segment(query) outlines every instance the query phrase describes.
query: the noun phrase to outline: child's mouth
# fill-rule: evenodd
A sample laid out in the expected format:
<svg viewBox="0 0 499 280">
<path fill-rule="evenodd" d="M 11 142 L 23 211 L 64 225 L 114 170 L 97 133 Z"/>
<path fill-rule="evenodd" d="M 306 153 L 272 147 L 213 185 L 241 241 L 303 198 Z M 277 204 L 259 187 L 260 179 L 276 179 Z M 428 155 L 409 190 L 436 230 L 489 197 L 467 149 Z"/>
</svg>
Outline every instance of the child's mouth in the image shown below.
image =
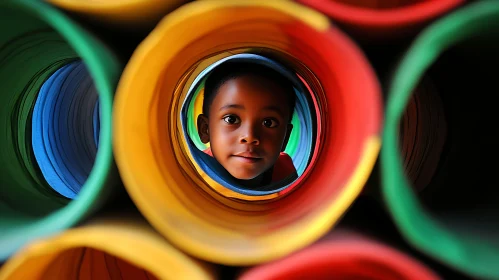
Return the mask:
<svg viewBox="0 0 499 280">
<path fill-rule="evenodd" d="M 247 157 L 235 156 L 237 159 L 243 162 L 248 163 L 255 163 L 260 161 L 262 159 L 260 158 L 255 158 Z"/>
<path fill-rule="evenodd" d="M 243 153 L 235 154 L 234 157 L 239 160 L 246 163 L 254 163 L 258 162 L 262 160 L 263 159 L 256 154 L 257 153 L 249 152 L 245 152 Z"/>
</svg>

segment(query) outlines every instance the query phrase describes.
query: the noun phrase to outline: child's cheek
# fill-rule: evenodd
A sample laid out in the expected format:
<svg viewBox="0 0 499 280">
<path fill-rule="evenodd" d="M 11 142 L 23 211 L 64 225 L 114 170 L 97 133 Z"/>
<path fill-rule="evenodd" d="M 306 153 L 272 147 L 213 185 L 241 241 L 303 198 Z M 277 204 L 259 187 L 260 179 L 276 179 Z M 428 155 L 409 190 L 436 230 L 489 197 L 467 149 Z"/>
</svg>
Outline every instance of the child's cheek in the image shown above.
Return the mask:
<svg viewBox="0 0 499 280">
<path fill-rule="evenodd" d="M 219 131 L 219 133 L 217 136 L 217 142 L 216 144 L 220 150 L 228 151 L 229 152 L 233 145 L 237 144 L 237 134 L 234 130 L 230 129 L 226 129 Z"/>
</svg>

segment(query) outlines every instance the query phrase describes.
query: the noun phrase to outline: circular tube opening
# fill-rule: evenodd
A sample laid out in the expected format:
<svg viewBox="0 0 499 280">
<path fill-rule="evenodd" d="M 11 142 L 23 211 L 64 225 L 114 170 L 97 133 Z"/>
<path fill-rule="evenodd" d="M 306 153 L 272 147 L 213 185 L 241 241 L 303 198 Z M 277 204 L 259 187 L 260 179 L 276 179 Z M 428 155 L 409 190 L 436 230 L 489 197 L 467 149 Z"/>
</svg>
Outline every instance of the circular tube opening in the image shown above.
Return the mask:
<svg viewBox="0 0 499 280">
<path fill-rule="evenodd" d="M 28 1 L 8 1 L 1 4 L 0 15 L 2 19 L 0 42 L 0 58 L 3 62 L 0 68 L 0 79 L 5 88 L 0 115 L 3 130 L 2 141 L 5 149 L 2 153 L 0 172 L 3 182 L 0 194 L 0 260 L 4 259 L 31 240 L 71 226 L 103 203 L 111 192 L 115 173 L 113 166 L 111 142 L 111 114 L 113 86 L 117 81 L 119 66 L 114 57 L 103 45 L 55 9 L 43 3 Z M 69 200 L 78 194 L 78 200 Z M 76 71 L 63 72 L 69 68 Z"/>
<path fill-rule="evenodd" d="M 494 185 L 497 181 L 494 175 L 496 166 L 491 159 L 498 154 L 493 135 L 485 133 L 495 124 L 494 104 L 486 93 L 496 90 L 494 71 L 498 57 L 494 49 L 498 43 L 499 23 L 496 19 L 499 12 L 499 4 L 489 2 L 472 5 L 441 20 L 430 27 L 416 40 L 405 56 L 395 75 L 388 98 L 384 138 L 384 147 L 381 153 L 383 192 L 391 213 L 403 235 L 420 250 L 460 270 L 477 277 L 498 277 L 499 273 L 497 267 L 499 244 L 497 238 L 498 192 Z M 417 133 L 403 133 L 404 137 L 400 138 L 400 128 L 412 113 L 413 118 L 410 130 Z M 414 97 L 425 107 L 416 112 L 420 117 L 414 118 L 413 108 Z M 412 146 L 412 155 L 404 152 Z M 422 95 L 426 95 L 426 101 L 422 101 Z M 420 88 L 426 88 L 426 92 L 421 92 Z"/>
<path fill-rule="evenodd" d="M 378 137 L 381 111 L 380 89 L 373 71 L 361 52 L 346 36 L 330 25 L 326 18 L 317 13 L 290 2 L 244 1 L 229 3 L 222 1 L 201 1 L 188 4 L 168 15 L 139 47 L 128 64 L 119 86 L 115 110 L 115 148 L 117 160 L 126 188 L 140 210 L 158 230 L 176 245 L 199 258 L 225 264 L 238 265 L 254 264 L 277 258 L 305 246 L 318 238 L 332 226 L 359 193 L 371 171 L 380 145 Z M 299 186 L 279 199 L 266 199 L 265 203 L 250 200 L 256 196 L 236 197 L 221 194 L 205 184 L 208 178 L 201 176 L 186 155 L 185 142 L 177 103 L 185 100 L 177 89 L 185 83 L 186 75 L 203 59 L 231 50 L 244 49 L 266 49 L 286 56 L 314 93 L 324 93 L 317 96 L 319 124 L 324 124 L 316 134 L 322 135 L 315 144 L 317 150 L 312 157 L 313 165 L 295 183 Z"/>
<path fill-rule="evenodd" d="M 189 71 L 190 79 L 181 79 L 186 81 L 185 85 L 179 84 L 176 88 L 184 91 L 188 88 L 184 98 L 182 94 L 177 100 L 182 126 L 174 130 L 182 130 L 184 135 L 183 140 L 186 152 L 175 156 L 188 158 L 194 164 L 199 175 L 206 179 L 207 186 L 223 196 L 254 201 L 262 201 L 279 198 L 293 190 L 298 185 L 293 183 L 311 169 L 313 151 L 317 151 L 319 147 L 314 145 L 321 137 L 317 132 L 321 126 L 316 110 L 320 109 L 315 95 L 307 84 L 303 82 L 300 75 L 287 68 L 273 57 L 277 55 L 284 59 L 286 55 L 270 49 L 254 49 L 247 49 L 231 50 L 200 61 L 193 72 Z M 271 183 L 257 183 L 248 186 L 243 185 L 249 180 L 238 180 L 232 176 L 212 156 L 205 155 L 211 152 L 210 142 L 203 143 L 200 138 L 200 131 L 197 126 L 197 122 L 203 112 L 204 90 L 204 84 L 206 80 L 216 69 L 225 65 L 238 65 L 238 63 L 247 63 L 269 68 L 264 71 L 274 71 L 285 77 L 288 85 L 293 85 L 293 93 L 296 97 L 293 117 L 291 121 L 293 126 L 287 144 L 272 168 L 273 174 Z M 282 158 L 290 159 L 293 171 L 283 167 Z M 240 145 L 236 143 L 234 149 L 243 147 L 248 145 Z M 250 106 L 252 104 L 246 104 L 245 109 Z M 307 75 L 314 77 L 309 71 Z M 269 115 L 276 115 L 274 111 Z M 289 57 L 287 61 L 294 60 Z M 208 64 L 216 59 L 214 63 Z M 240 109 L 235 111 L 245 111 Z"/>
</svg>

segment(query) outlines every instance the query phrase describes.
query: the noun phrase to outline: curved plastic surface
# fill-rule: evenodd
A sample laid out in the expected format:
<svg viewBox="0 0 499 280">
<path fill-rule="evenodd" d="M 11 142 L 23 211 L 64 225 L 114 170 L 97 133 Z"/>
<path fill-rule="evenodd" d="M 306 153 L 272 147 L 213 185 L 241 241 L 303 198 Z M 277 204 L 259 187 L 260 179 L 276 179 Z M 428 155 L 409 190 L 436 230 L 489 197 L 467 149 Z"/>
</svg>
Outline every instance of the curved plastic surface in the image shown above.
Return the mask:
<svg viewBox="0 0 499 280">
<path fill-rule="evenodd" d="M 121 68 L 111 52 L 103 45 L 59 11 L 40 1 L 19 1 L 1 1 L 0 6 L 0 54 L 2 62 L 0 69 L 0 79 L 3 89 L 0 113 L 2 135 L 0 140 L 3 146 L 0 158 L 0 176 L 2 180 L 0 191 L 0 260 L 3 260 L 30 240 L 53 233 L 73 225 L 102 205 L 112 192 L 117 176 L 113 161 L 111 142 L 111 114 L 114 88 Z M 32 151 L 31 132 L 31 115 L 38 91 L 46 79 L 59 68 L 76 59 L 82 59 L 87 66 L 99 94 L 101 112 L 99 146 L 94 165 L 79 195 L 77 200 L 70 201 L 57 194 L 45 181 L 38 167 Z"/>
<path fill-rule="evenodd" d="M 379 138 L 381 110 L 380 89 L 373 71 L 361 52 L 346 36 L 330 25 L 328 19 L 313 11 L 288 1 L 197 1 L 184 6 L 168 15 L 138 48 L 131 59 L 120 81 L 115 108 L 115 154 L 125 186 L 139 209 L 156 229 L 176 245 L 194 256 L 215 262 L 234 265 L 261 263 L 287 254 L 311 243 L 325 233 L 337 220 L 360 192 L 375 162 L 380 144 Z M 210 178 L 200 176 L 185 153 L 186 148 L 180 121 L 180 109 L 189 86 L 196 75 L 191 73 L 199 61 L 207 58 L 220 59 L 219 54 L 228 51 L 239 53 L 249 49 L 253 54 L 257 51 L 270 52 L 285 58 L 310 86 L 321 109 L 318 117 L 324 126 L 318 128 L 316 146 L 312 162 L 303 175 L 295 183 L 299 187 L 277 199 L 268 196 L 265 201 L 251 202 L 252 196 L 240 196 L 236 193 L 219 193 L 227 190 L 213 190 L 207 182 Z"/>
<path fill-rule="evenodd" d="M 492 49 L 493 56 L 485 58 L 485 62 L 477 59 L 480 52 L 495 47 L 499 25 L 499 3 L 492 1 L 483 1 L 471 5 L 440 20 L 429 27 L 418 37 L 404 56 L 391 84 L 387 104 L 385 126 L 383 137 L 384 144 L 381 152 L 382 192 L 388 208 L 400 231 L 410 243 L 423 252 L 459 270 L 480 278 L 499 278 L 499 249 L 496 230 L 497 212 L 493 205 L 497 205 L 497 197 L 485 192 L 492 183 L 485 181 L 483 186 L 475 175 L 486 178 L 493 178 L 495 173 L 488 177 L 482 171 L 478 170 L 472 178 L 466 177 L 466 169 L 484 169 L 480 161 L 466 161 L 469 156 L 463 157 L 464 153 L 476 155 L 478 148 L 469 145 L 462 147 L 460 151 L 454 151 L 454 158 L 451 162 L 461 162 L 462 171 L 449 174 L 453 178 L 462 178 L 448 187 L 445 201 L 440 207 L 442 212 L 438 215 L 423 204 L 411 187 L 411 182 L 405 175 L 403 160 L 399 151 L 399 125 L 413 90 L 429 68 L 440 60 L 444 52 L 461 43 L 474 46 L 471 61 L 489 63 L 496 52 Z M 485 107 L 484 100 L 474 95 L 466 95 L 462 92 L 469 93 L 470 88 L 484 94 L 488 91 L 487 86 L 493 85 L 495 80 L 487 80 L 486 76 L 473 78 L 473 73 L 485 73 L 476 71 L 480 66 L 473 68 L 466 68 L 468 72 L 462 72 L 462 68 L 456 72 L 451 72 L 452 68 L 441 69 L 441 73 L 448 73 L 452 75 L 447 82 L 455 85 L 447 95 L 451 102 L 465 96 L 468 100 L 463 99 L 462 108 L 471 108 L 475 103 Z M 477 123 L 468 124 L 471 115 L 466 111 L 459 109 L 454 113 L 454 119 L 461 120 L 455 127 L 477 127 Z M 464 190 L 465 201 L 456 206 L 451 202 L 459 189 Z M 472 198 L 478 196 L 492 200 L 488 209 L 481 209 L 483 205 L 479 201 L 471 202 Z M 479 227 L 480 223 L 488 222 L 491 227 L 487 228 Z M 489 137 L 477 135 L 468 135 L 476 139 Z M 454 75 L 461 72 L 467 73 L 467 77 Z M 482 40 L 488 36 L 492 39 L 484 44 Z M 456 57 L 464 60 L 466 53 Z M 462 136 L 453 139 L 454 143 L 461 138 L 467 138 Z M 469 208 L 462 208 L 466 203 L 470 203 Z M 485 120 L 484 116 L 479 116 L 475 119 Z M 478 182 L 468 186 L 468 181 Z M 490 156 L 481 154 L 482 159 Z M 439 173 L 450 172 L 443 170 Z"/>
<path fill-rule="evenodd" d="M 332 233 L 325 239 L 285 258 L 250 269 L 244 272 L 238 279 L 243 280 L 259 279 L 263 280 L 280 279 L 344 279 L 423 280 L 433 280 L 440 279 L 435 273 L 418 261 L 394 248 L 374 240 L 364 237 L 353 232 L 339 232 Z"/>
<path fill-rule="evenodd" d="M 421 1 L 415 0 L 393 1 L 386 0 L 382 1 L 330 0 L 298 0 L 298 1 L 323 13 L 339 23 L 344 24 L 346 28 L 355 33 L 360 38 L 366 37 L 375 40 L 412 34 L 423 27 L 430 21 L 441 16 L 465 2 L 464 0 L 431 0 Z"/>
<path fill-rule="evenodd" d="M 48 0 L 46 1 L 58 7 L 89 17 L 93 20 L 101 21 L 119 26 L 135 27 L 144 27 L 152 25 L 174 9 L 188 0 L 101 0 L 97 1 L 79 0 Z"/>
<path fill-rule="evenodd" d="M 302 134 L 295 134 L 290 136 L 290 148 L 294 149 L 295 153 L 287 153 L 291 157 L 299 177 L 303 174 L 309 163 L 313 149 L 313 142 L 316 138 L 314 134 L 315 128 L 314 122 L 317 108 L 310 99 L 311 93 L 307 91 L 306 87 L 294 72 L 275 61 L 265 56 L 248 53 L 242 53 L 229 56 L 218 61 L 212 64 L 201 72 L 195 79 L 190 87 L 181 110 L 181 120 L 184 137 L 188 149 L 189 157 L 193 157 L 193 163 L 199 171 L 200 170 L 212 178 L 219 184 L 226 188 L 236 192 L 252 196 L 261 196 L 280 192 L 286 189 L 287 192 L 292 191 L 287 188 L 293 183 L 292 179 L 283 180 L 266 186 L 262 189 L 249 189 L 238 185 L 232 179 L 216 161 L 212 157 L 208 157 L 203 151 L 207 147 L 199 149 L 193 140 L 192 134 L 189 134 L 189 123 L 194 123 L 197 119 L 197 115 L 193 115 L 189 110 L 195 91 L 204 83 L 205 79 L 213 69 L 224 63 L 232 61 L 243 61 L 260 64 L 279 72 L 283 75 L 294 85 L 294 89 L 296 96 L 295 108 L 294 113 L 300 116 L 302 125 L 293 128 L 293 132 L 297 131 Z M 298 141 L 301 144 L 296 148 Z"/>
<path fill-rule="evenodd" d="M 447 124 L 444 107 L 439 92 L 433 82 L 429 77 L 425 77 L 420 82 L 416 89 L 415 89 L 400 123 L 400 132 L 401 154 L 404 159 L 404 169 L 407 176 L 413 184 L 414 189 L 420 192 L 424 190 L 431 182 L 438 170 L 440 161 L 443 155 L 447 138 Z"/>
<path fill-rule="evenodd" d="M 100 119 L 98 109 L 98 95 L 92 80 L 84 64 L 80 61 L 75 61 L 60 68 L 46 80 L 40 89 L 34 107 L 32 115 L 32 149 L 38 165 L 47 183 L 58 193 L 68 198 L 74 199 L 80 191 L 92 169 L 97 150 Z"/>
<path fill-rule="evenodd" d="M 73 229 L 47 239 L 43 239 L 31 244 L 12 257 L 0 270 L 0 280 L 19 279 L 50 279 L 57 280 L 76 279 L 89 280 L 94 279 L 111 280 L 115 279 L 132 280 L 175 279 L 215 279 L 214 268 L 195 260 L 174 248 L 147 224 L 143 220 L 130 218 L 128 219 L 109 218 L 96 221 L 88 225 Z"/>
</svg>

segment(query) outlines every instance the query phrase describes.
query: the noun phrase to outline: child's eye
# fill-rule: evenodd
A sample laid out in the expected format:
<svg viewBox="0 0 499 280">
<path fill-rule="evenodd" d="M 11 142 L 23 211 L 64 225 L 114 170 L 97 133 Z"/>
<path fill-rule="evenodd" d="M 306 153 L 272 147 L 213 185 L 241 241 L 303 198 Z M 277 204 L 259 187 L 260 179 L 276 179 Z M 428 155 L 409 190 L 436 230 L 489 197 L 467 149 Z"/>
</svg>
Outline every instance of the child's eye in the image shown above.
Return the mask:
<svg viewBox="0 0 499 280">
<path fill-rule="evenodd" d="M 271 128 L 277 127 L 279 124 L 278 120 L 272 119 L 268 118 L 270 119 L 266 119 L 263 121 L 263 125 L 266 127 Z"/>
<path fill-rule="evenodd" d="M 239 117 L 232 115 L 228 115 L 230 116 L 226 116 L 222 119 L 227 123 L 232 124 L 236 124 L 240 123 L 240 121 Z"/>
</svg>

